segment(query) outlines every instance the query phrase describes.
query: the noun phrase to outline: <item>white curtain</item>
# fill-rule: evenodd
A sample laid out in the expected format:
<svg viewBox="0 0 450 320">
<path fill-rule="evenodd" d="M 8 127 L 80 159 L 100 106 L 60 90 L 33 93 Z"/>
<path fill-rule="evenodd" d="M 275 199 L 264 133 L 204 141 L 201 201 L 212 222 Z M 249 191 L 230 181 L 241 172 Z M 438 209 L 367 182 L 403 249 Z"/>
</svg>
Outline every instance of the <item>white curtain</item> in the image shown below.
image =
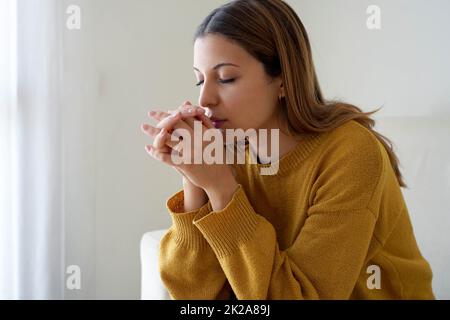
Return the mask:
<svg viewBox="0 0 450 320">
<path fill-rule="evenodd" d="M 60 93 L 61 67 L 61 52 L 62 12 L 57 0 L 0 0 L 0 161 L 0 299 L 64 299 L 64 198 L 63 169 L 64 141 Z"/>
</svg>

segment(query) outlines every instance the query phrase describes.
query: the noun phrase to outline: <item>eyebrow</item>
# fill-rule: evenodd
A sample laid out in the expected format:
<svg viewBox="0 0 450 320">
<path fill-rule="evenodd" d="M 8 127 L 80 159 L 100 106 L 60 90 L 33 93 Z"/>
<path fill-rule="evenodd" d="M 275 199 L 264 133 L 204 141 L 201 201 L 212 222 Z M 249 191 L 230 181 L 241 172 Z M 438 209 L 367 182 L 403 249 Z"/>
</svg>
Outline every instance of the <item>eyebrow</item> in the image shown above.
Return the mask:
<svg viewBox="0 0 450 320">
<path fill-rule="evenodd" d="M 239 68 L 241 67 L 235 64 L 229 63 L 219 63 L 221 64 L 217 64 L 213 69 L 214 70 L 216 70 L 222 67 L 229 66 L 233 66 Z M 198 71 L 199 72 L 201 71 L 195 67 L 194 66 L 194 70 Z"/>
</svg>

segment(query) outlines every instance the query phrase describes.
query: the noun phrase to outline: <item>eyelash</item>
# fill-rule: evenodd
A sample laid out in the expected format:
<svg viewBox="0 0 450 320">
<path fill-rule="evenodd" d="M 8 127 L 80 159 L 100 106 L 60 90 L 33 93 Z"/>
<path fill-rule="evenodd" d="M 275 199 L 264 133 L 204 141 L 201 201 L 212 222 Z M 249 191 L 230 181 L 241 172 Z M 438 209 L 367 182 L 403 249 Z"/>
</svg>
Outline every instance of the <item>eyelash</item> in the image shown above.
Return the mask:
<svg viewBox="0 0 450 320">
<path fill-rule="evenodd" d="M 235 81 L 235 79 L 229 79 L 227 80 L 219 80 L 220 83 L 224 84 L 231 83 Z M 203 84 L 204 81 L 201 81 L 197 83 L 196 86 L 201 86 L 199 85 Z"/>
</svg>

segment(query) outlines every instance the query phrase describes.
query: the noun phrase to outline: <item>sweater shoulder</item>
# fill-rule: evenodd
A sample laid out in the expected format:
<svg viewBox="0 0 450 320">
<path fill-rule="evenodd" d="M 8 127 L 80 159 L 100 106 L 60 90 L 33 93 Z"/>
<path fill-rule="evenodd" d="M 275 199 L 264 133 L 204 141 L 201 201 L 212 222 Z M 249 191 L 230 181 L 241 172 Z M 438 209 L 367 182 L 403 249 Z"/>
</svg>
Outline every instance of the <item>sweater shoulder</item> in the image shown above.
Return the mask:
<svg viewBox="0 0 450 320">
<path fill-rule="evenodd" d="M 382 189 L 385 178 L 386 167 L 389 160 L 383 146 L 372 132 L 355 121 L 350 121 L 329 132 L 323 144 L 318 158 L 314 158 L 315 173 L 314 189 L 318 191 L 314 203 L 334 203 L 333 210 L 348 208 L 368 208 L 375 194 Z"/>
<path fill-rule="evenodd" d="M 351 120 L 332 130 L 329 134 L 323 146 L 323 153 L 330 160 L 342 158 L 346 158 L 350 163 L 364 165 L 372 165 L 381 164 L 386 159 L 386 151 L 383 146 L 377 138 L 374 133 L 362 125 L 355 121 Z"/>
<path fill-rule="evenodd" d="M 353 148 L 356 146 L 360 148 L 366 149 L 379 150 L 380 146 L 378 140 L 373 132 L 354 120 L 351 120 L 338 127 L 331 131 L 327 141 L 331 144 L 336 143 L 340 144 L 344 147 Z"/>
</svg>

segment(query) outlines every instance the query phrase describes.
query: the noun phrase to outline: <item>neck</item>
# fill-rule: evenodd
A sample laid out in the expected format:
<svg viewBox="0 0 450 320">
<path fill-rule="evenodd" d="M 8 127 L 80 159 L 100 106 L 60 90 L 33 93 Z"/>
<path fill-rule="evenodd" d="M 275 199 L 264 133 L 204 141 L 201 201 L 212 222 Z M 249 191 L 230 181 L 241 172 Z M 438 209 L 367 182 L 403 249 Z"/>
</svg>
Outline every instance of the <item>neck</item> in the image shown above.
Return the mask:
<svg viewBox="0 0 450 320">
<path fill-rule="evenodd" d="M 257 150 L 258 162 L 265 164 L 276 161 L 280 159 L 287 153 L 293 149 L 297 146 L 300 140 L 296 137 L 290 136 L 282 132 L 279 127 L 267 129 L 267 137 L 261 137 L 259 130 L 258 129 L 257 134 L 258 146 L 254 146 L 250 143 L 252 150 Z M 278 139 L 276 139 L 276 135 L 277 134 L 273 135 L 272 129 L 278 129 Z M 278 152 L 278 159 L 270 159 L 277 154 Z"/>
</svg>

